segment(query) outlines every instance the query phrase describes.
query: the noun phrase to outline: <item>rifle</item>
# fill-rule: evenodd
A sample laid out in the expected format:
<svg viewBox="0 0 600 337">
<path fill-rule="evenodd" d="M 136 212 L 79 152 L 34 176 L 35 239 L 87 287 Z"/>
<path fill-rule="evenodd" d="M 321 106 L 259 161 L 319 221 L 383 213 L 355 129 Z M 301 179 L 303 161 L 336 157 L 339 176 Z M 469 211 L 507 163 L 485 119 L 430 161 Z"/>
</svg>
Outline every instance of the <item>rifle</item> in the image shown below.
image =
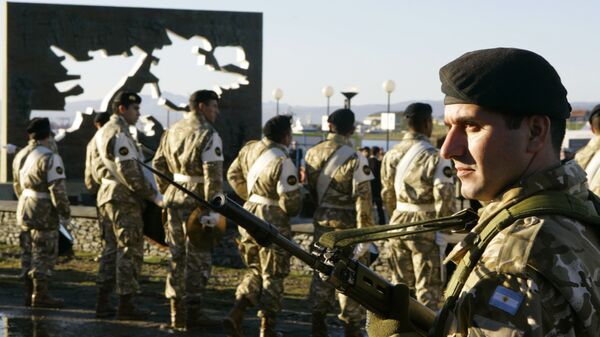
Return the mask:
<svg viewBox="0 0 600 337">
<path fill-rule="evenodd" d="M 320 273 L 338 290 L 354 300 L 367 309 L 382 317 L 403 320 L 407 319 L 396 312 L 399 303 L 394 303 L 393 285 L 366 266 L 348 256 L 345 245 L 340 244 L 343 240 L 332 239 L 331 234 L 350 233 L 342 238 L 348 243 L 348 237 L 359 235 L 358 242 L 368 241 L 359 229 L 325 233 L 325 240 L 320 240 L 324 245 L 316 245 L 312 253 L 306 252 L 295 242 L 281 235 L 276 227 L 251 213 L 222 193 L 214 196 L 209 203 L 196 194 L 177 183 L 164 174 L 145 164 L 137 161 L 142 165 L 183 192 L 196 200 L 202 207 L 219 213 L 242 227 L 262 246 L 273 244 L 277 245 L 296 257 L 316 271 Z M 432 310 L 419 303 L 414 298 L 408 298 L 408 313 L 409 319 L 415 329 L 424 335 L 433 325 L 435 314 Z M 463 227 L 466 220 L 472 220 L 472 214 L 467 212 L 460 212 L 451 218 L 452 227 Z M 428 224 L 427 221 L 413 224 L 380 226 L 367 229 L 373 232 L 384 232 L 386 227 L 393 229 Z M 425 231 L 438 230 L 432 226 L 418 231 L 410 231 L 402 233 L 393 233 L 393 236 L 412 234 Z M 445 217 L 436 221 L 441 223 Z"/>
</svg>

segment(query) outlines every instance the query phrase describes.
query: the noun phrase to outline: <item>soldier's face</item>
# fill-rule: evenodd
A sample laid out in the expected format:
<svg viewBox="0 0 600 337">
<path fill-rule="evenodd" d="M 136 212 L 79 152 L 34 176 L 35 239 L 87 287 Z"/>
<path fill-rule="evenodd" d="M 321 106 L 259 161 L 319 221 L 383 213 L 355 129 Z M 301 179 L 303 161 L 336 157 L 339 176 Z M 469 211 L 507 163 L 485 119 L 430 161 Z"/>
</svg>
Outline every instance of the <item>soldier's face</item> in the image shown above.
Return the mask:
<svg viewBox="0 0 600 337">
<path fill-rule="evenodd" d="M 207 103 L 200 103 L 199 106 L 204 116 L 209 122 L 214 123 L 218 117 L 219 113 L 218 101 L 216 100 L 211 100 Z"/>
<path fill-rule="evenodd" d="M 131 103 L 126 109 L 124 105 L 119 105 L 119 111 L 121 115 L 129 125 L 135 125 L 137 122 L 140 116 L 140 105 L 136 103 Z"/>
<path fill-rule="evenodd" d="M 528 167 L 531 157 L 527 152 L 527 131 L 522 124 L 518 129 L 509 129 L 502 115 L 482 110 L 479 106 L 472 104 L 454 104 L 445 106 L 445 116 L 444 121 L 448 128 L 448 132 L 440 153 L 445 159 L 452 159 L 457 170 L 457 175 L 462 184 L 461 193 L 465 198 L 483 201 L 489 201 L 499 196 L 504 189 L 517 182 Z"/>
</svg>

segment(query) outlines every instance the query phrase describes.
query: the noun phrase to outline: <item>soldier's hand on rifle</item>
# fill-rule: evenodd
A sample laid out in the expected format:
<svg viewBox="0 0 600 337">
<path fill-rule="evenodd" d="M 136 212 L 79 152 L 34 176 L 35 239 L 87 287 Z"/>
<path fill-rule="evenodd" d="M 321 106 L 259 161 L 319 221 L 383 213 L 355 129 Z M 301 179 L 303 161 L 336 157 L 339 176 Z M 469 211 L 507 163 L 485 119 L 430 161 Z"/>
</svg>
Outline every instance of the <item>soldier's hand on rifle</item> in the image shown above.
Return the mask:
<svg viewBox="0 0 600 337">
<path fill-rule="evenodd" d="M 208 215 L 202 216 L 200 219 L 200 223 L 205 226 L 211 228 L 215 227 L 218 223 L 221 215 L 218 213 L 210 211 Z"/>
<path fill-rule="evenodd" d="M 353 254 L 353 259 L 359 260 L 357 259 L 359 259 L 366 254 L 369 250 L 370 243 L 359 243 L 354 247 Z"/>
<path fill-rule="evenodd" d="M 382 317 L 370 311 L 367 311 L 367 316 L 366 329 L 369 337 L 419 337 L 423 335 L 417 333 L 413 325 L 409 319 L 409 288 L 404 284 L 397 284 L 393 287 L 391 304 L 395 307 L 391 309 L 394 314 L 393 317 Z"/>
</svg>

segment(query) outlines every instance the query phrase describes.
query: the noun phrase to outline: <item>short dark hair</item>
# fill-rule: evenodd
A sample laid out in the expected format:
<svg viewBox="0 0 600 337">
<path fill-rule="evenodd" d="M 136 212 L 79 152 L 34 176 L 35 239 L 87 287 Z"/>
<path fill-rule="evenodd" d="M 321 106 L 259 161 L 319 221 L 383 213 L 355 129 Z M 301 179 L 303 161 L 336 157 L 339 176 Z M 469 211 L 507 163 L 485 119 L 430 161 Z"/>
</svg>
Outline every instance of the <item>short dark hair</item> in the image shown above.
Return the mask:
<svg viewBox="0 0 600 337">
<path fill-rule="evenodd" d="M 266 138 L 274 142 L 281 143 L 287 135 L 292 133 L 291 126 L 292 116 L 286 115 L 278 115 L 268 120 L 265 124 L 263 128 L 263 133 Z"/>
<path fill-rule="evenodd" d="M 364 152 L 362 151 L 367 151 L 370 155 L 371 151 L 371 149 L 369 147 L 365 146 L 366 147 L 359 148 L 359 151 Z"/>
<path fill-rule="evenodd" d="M 354 113 L 349 109 L 338 109 L 328 116 L 328 123 L 331 123 L 334 127 L 332 131 L 336 133 L 344 135 L 352 132 L 354 128 L 355 118 Z"/>
<path fill-rule="evenodd" d="M 140 104 L 142 100 L 140 96 L 137 93 L 129 91 L 120 91 L 115 94 L 113 99 L 112 106 L 112 113 L 114 114 L 118 113 L 119 106 L 122 105 L 127 108 L 132 104 Z"/>
<path fill-rule="evenodd" d="M 559 155 L 561 150 L 562 142 L 564 138 L 566 130 L 566 119 L 560 118 L 550 118 L 550 132 L 552 148 L 557 155 Z M 510 114 L 500 114 L 504 120 L 506 125 L 508 129 L 516 129 L 520 127 L 524 118 L 529 116 L 522 115 Z"/>
<path fill-rule="evenodd" d="M 211 100 L 215 100 L 218 101 L 219 97 L 215 91 L 209 90 L 199 90 L 191 94 L 189 100 L 189 107 L 190 111 L 197 111 L 197 106 L 199 103 L 208 104 Z"/>
<path fill-rule="evenodd" d="M 28 134 L 30 139 L 43 140 L 51 136 L 51 128 L 50 123 L 48 118 L 44 117 L 37 117 L 30 120 L 26 130 Z"/>
<path fill-rule="evenodd" d="M 412 130 L 418 131 L 419 132 L 424 131 L 432 117 L 432 108 L 430 104 L 417 102 L 411 104 L 405 109 L 404 114 L 408 127 Z"/>
<path fill-rule="evenodd" d="M 102 126 L 107 123 L 110 119 L 110 114 L 106 112 L 99 112 L 101 113 L 96 113 L 94 117 L 94 123 L 96 123 Z"/>
<path fill-rule="evenodd" d="M 375 156 L 379 154 L 381 150 L 381 148 L 377 146 L 373 146 L 371 151 L 373 156 Z"/>
<path fill-rule="evenodd" d="M 589 120 L 588 120 L 591 126 L 598 132 L 600 131 L 600 104 L 598 105 L 597 105 L 591 110 Z"/>
</svg>

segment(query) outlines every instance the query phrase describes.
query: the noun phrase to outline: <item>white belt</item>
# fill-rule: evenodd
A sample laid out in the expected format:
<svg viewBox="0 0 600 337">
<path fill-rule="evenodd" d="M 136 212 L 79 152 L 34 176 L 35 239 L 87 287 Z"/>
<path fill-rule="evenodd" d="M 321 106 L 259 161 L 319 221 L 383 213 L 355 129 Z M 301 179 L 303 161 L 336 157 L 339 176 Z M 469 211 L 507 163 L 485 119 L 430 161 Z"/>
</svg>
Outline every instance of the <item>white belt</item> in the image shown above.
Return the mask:
<svg viewBox="0 0 600 337">
<path fill-rule="evenodd" d="M 401 202 L 397 202 L 396 205 L 396 210 L 400 212 L 435 212 L 435 205 L 433 204 L 414 204 Z"/>
<path fill-rule="evenodd" d="M 263 205 L 272 206 L 279 206 L 279 204 L 278 200 L 271 199 L 261 196 L 254 194 L 252 194 L 247 201 Z"/>
<path fill-rule="evenodd" d="M 355 210 L 355 205 L 337 205 L 325 202 L 322 202 L 319 206 L 319 207 L 328 208 L 338 209 L 345 210 Z"/>
<path fill-rule="evenodd" d="M 22 195 L 26 197 L 31 197 L 39 199 L 50 199 L 50 194 L 46 192 L 38 192 L 31 189 L 25 189 L 24 191 L 23 189 Z"/>
<path fill-rule="evenodd" d="M 203 183 L 204 181 L 203 177 L 201 176 L 190 176 L 177 173 L 176 172 L 173 176 L 173 180 L 176 182 L 181 183 Z"/>
</svg>

